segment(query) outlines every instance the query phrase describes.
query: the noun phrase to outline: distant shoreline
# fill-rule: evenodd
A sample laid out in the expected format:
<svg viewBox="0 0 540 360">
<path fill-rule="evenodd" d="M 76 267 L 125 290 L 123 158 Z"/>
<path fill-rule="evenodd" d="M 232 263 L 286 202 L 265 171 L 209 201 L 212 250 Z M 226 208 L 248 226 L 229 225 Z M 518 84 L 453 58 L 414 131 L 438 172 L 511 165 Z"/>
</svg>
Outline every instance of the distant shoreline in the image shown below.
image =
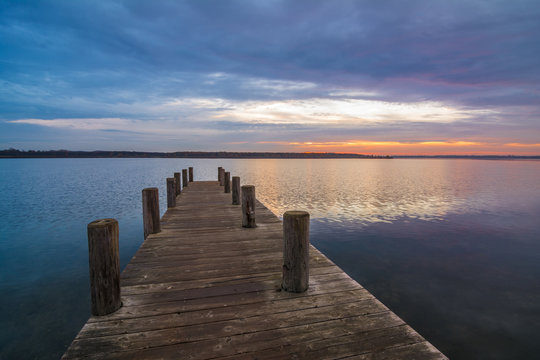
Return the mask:
<svg viewBox="0 0 540 360">
<path fill-rule="evenodd" d="M 24 151 L 13 149 L 0 150 L 0 158 L 188 158 L 211 159 L 219 158 L 242 159 L 262 159 L 266 158 L 277 159 L 307 159 L 326 158 L 383 159 L 389 159 L 393 157 L 389 156 L 367 155 L 361 154 L 339 153 L 313 153 L 275 152 L 227 152 L 223 151 L 215 152 L 190 151 L 170 152 L 148 152 L 126 151 L 81 151 L 59 150 L 37 151 L 32 150 Z"/>
<path fill-rule="evenodd" d="M 398 159 L 468 159 L 491 160 L 540 160 L 540 155 L 395 155 L 391 158 Z"/>
<path fill-rule="evenodd" d="M 228 152 L 224 151 L 214 152 L 192 151 L 168 152 L 149 152 L 127 151 L 85 151 L 53 150 L 39 151 L 31 150 L 25 151 L 14 149 L 7 149 L 5 150 L 0 150 L 0 158 L 182 158 L 205 159 L 321 159 L 473 159 L 496 160 L 540 160 L 540 155 L 533 155 L 529 156 L 523 155 L 391 155 L 373 155 L 346 153 L 323 153 L 307 152 L 303 153 L 289 152 Z"/>
</svg>

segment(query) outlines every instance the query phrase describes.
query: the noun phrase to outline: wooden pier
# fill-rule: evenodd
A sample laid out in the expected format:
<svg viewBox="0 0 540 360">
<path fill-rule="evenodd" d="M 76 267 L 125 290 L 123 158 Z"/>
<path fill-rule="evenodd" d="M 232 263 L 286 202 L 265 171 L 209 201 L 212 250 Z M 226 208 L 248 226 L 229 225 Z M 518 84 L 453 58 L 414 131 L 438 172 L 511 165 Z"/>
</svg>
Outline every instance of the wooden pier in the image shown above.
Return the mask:
<svg viewBox="0 0 540 360">
<path fill-rule="evenodd" d="M 161 232 L 149 235 L 121 275 L 121 308 L 109 315 L 91 317 L 67 350 L 62 359 L 343 359 L 447 359 L 441 353 L 355 281 L 311 245 L 309 251 L 310 262 L 309 289 L 302 293 L 292 293 L 281 290 L 283 255 L 283 230 L 281 220 L 260 203 L 256 204 L 256 228 L 243 228 L 240 206 L 231 204 L 231 197 L 217 181 L 189 182 L 176 199 L 176 206 L 168 209 L 161 221 Z"/>
</svg>

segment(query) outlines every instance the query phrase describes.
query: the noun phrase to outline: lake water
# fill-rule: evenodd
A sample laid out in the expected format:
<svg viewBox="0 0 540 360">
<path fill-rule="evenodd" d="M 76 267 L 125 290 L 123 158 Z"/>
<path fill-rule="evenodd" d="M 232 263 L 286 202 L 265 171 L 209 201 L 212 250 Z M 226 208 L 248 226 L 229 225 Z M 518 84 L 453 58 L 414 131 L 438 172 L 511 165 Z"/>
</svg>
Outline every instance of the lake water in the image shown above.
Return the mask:
<svg viewBox="0 0 540 360">
<path fill-rule="evenodd" d="M 121 267 L 125 266 L 142 242 L 141 189 L 159 186 L 161 211 L 165 210 L 165 178 L 189 166 L 195 167 L 195 180 L 215 180 L 219 165 L 241 177 L 243 184 L 256 184 L 257 197 L 278 215 L 290 209 L 308 210 L 311 215 L 311 242 L 442 351 L 453 359 L 514 359 L 536 358 L 540 352 L 540 203 L 540 162 L 438 159 L 348 160 L 270 160 L 116 159 L 1 159 L 0 167 L 0 359 L 58 359 L 90 316 L 86 224 L 95 219 L 113 217 L 119 220 Z"/>
</svg>

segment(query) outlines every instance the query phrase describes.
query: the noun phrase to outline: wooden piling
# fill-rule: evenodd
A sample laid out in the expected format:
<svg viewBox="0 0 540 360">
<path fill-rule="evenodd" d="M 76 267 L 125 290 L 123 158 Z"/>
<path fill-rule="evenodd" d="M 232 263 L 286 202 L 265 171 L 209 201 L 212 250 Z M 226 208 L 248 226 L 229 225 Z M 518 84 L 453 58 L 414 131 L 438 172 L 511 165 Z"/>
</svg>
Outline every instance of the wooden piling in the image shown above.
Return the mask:
<svg viewBox="0 0 540 360">
<path fill-rule="evenodd" d="M 193 182 L 194 180 L 193 171 L 193 167 L 190 167 L 188 168 L 189 172 L 189 182 Z"/>
<path fill-rule="evenodd" d="M 255 193 L 255 186 L 251 185 L 245 185 L 241 187 L 242 205 L 242 226 L 248 228 L 256 228 L 255 213 L 255 202 L 256 198 Z"/>
<path fill-rule="evenodd" d="M 230 172 L 224 172 L 224 193 L 230 193 L 231 191 L 230 174 Z"/>
<path fill-rule="evenodd" d="M 225 169 L 223 168 L 221 168 L 219 178 L 220 186 L 224 186 L 224 177 Z"/>
<path fill-rule="evenodd" d="M 101 219 L 89 223 L 87 227 L 88 238 L 90 278 L 91 298 L 91 309 L 92 315 L 100 316 L 112 313 L 119 309 L 122 305 L 120 295 L 120 276 L 119 253 L 119 233 L 118 222 L 114 219 Z"/>
<path fill-rule="evenodd" d="M 220 183 L 221 181 L 221 173 L 222 167 L 218 167 L 218 178 L 217 178 Z"/>
<path fill-rule="evenodd" d="M 181 185 L 180 172 L 176 172 L 174 173 L 175 183 L 175 190 L 176 196 L 180 195 L 181 193 Z"/>
<path fill-rule="evenodd" d="M 289 292 L 303 292 L 307 290 L 309 285 L 309 221 L 310 217 L 308 212 L 303 211 L 286 211 L 283 216 L 283 243 L 284 247 L 283 254 L 282 279 L 282 289 Z"/>
<path fill-rule="evenodd" d="M 187 169 L 182 169 L 182 178 L 183 186 L 186 187 L 188 186 L 188 176 Z"/>
<path fill-rule="evenodd" d="M 239 205 L 240 203 L 240 177 L 236 176 L 233 176 L 232 179 L 232 204 L 235 205 Z"/>
<path fill-rule="evenodd" d="M 144 235 L 145 240 L 149 234 L 158 233 L 161 231 L 160 217 L 159 206 L 159 201 L 158 188 L 146 188 L 142 190 L 143 215 Z"/>
<path fill-rule="evenodd" d="M 175 178 L 167 178 L 166 180 L 167 194 L 167 208 L 171 208 L 176 206 L 176 182 Z"/>
</svg>

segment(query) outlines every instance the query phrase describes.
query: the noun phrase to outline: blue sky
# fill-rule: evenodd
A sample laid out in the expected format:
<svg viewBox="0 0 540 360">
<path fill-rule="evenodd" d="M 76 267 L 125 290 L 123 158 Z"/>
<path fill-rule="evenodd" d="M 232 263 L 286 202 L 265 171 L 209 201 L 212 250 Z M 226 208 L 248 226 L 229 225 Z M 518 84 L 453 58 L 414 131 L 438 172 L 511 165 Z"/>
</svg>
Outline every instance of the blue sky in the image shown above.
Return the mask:
<svg viewBox="0 0 540 360">
<path fill-rule="evenodd" d="M 455 0 L 405 1 L 134 1 L 4 1 L 0 2 L 0 148 L 39 149 L 177 151 L 185 150 L 274 151 L 329 151 L 389 154 L 451 153 L 460 154 L 540 154 L 540 1 Z"/>
</svg>

